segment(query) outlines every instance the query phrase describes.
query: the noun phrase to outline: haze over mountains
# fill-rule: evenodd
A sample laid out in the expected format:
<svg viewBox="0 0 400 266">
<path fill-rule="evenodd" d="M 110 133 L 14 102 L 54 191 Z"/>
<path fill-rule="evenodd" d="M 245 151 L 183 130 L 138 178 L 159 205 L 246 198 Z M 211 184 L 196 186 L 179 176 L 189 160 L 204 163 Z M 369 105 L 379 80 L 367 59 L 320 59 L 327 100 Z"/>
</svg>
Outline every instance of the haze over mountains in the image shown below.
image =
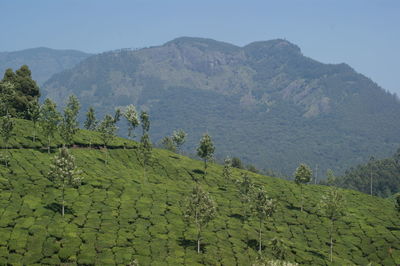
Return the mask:
<svg viewBox="0 0 400 266">
<path fill-rule="evenodd" d="M 11 68 L 15 70 L 19 68 L 24 64 L 28 65 L 31 69 L 33 78 L 40 84 L 42 84 L 54 74 L 73 67 L 78 63 L 90 56 L 90 54 L 74 50 L 58 50 L 41 47 L 39 48 L 35 48 L 11 52 L 0 52 L 0 73 L 4 73 L 7 68 Z"/>
<path fill-rule="evenodd" d="M 151 135 L 156 142 L 176 129 L 181 128 L 188 132 L 187 151 L 193 151 L 202 133 L 207 131 L 215 140 L 218 156 L 236 156 L 260 168 L 276 170 L 290 175 L 301 161 L 314 167 L 318 165 L 320 173 L 330 168 L 340 171 L 366 160 L 372 155 L 379 158 L 392 154 L 400 145 L 400 102 L 395 96 L 385 91 L 372 81 L 345 64 L 324 64 L 303 56 L 299 47 L 285 40 L 275 40 L 252 43 L 243 47 L 208 39 L 182 37 L 159 46 L 136 50 L 123 50 L 108 52 L 86 58 L 75 66 L 52 76 L 43 86 L 42 93 L 61 104 L 70 93 L 77 95 L 83 106 L 82 115 L 89 105 L 93 105 L 99 116 L 113 111 L 115 107 L 122 107 L 133 104 L 150 112 L 152 122 Z M 123 127 L 119 133 L 125 134 Z"/>
</svg>

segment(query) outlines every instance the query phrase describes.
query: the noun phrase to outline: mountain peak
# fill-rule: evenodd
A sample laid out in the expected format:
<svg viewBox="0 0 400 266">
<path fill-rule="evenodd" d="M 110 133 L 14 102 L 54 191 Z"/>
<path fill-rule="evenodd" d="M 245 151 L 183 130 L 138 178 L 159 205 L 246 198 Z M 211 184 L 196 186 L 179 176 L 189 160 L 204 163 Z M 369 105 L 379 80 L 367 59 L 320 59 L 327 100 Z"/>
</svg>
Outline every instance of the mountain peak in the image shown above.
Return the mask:
<svg viewBox="0 0 400 266">
<path fill-rule="evenodd" d="M 170 46 L 172 45 L 180 47 L 185 46 L 189 46 L 198 48 L 202 50 L 205 49 L 224 51 L 229 51 L 241 49 L 239 47 L 232 44 L 207 38 L 195 37 L 189 37 L 183 36 L 185 37 L 180 37 L 172 40 L 164 44 L 164 46 Z"/>
<path fill-rule="evenodd" d="M 279 54 L 284 53 L 294 55 L 302 55 L 301 50 L 298 46 L 286 40 L 282 39 L 276 39 L 274 40 L 253 42 L 245 46 L 244 48 L 246 52 L 257 56 L 264 54 L 270 55 L 271 54 Z"/>
</svg>

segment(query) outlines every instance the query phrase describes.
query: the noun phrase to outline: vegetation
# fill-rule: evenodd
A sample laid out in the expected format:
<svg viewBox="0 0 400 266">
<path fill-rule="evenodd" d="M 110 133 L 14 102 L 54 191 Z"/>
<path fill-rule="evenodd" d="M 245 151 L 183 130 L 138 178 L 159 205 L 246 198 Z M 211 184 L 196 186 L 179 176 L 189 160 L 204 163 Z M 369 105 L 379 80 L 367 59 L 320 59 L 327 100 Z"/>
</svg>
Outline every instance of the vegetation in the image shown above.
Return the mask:
<svg viewBox="0 0 400 266">
<path fill-rule="evenodd" d="M 71 95 L 68 100 L 66 107 L 65 107 L 63 115 L 60 126 L 60 133 L 64 141 L 64 144 L 68 145 L 72 144 L 73 136 L 77 133 L 79 125 L 77 119 L 80 107 L 80 103 L 76 97 L 77 96 Z"/>
<path fill-rule="evenodd" d="M 61 116 L 57 110 L 56 108 L 56 104 L 54 102 L 47 98 L 42 106 L 41 105 L 40 112 L 40 117 L 39 119 L 41 128 L 48 141 L 48 153 L 50 153 L 51 141 L 54 136 L 58 130 L 58 127 L 61 120 Z"/>
<path fill-rule="evenodd" d="M 303 193 L 303 185 L 309 183 L 311 179 L 312 175 L 312 171 L 308 166 L 304 164 L 300 164 L 300 165 L 296 170 L 294 174 L 295 176 L 295 183 L 300 186 L 301 202 L 301 211 L 303 211 L 304 200 Z"/>
<path fill-rule="evenodd" d="M 250 216 L 245 224 L 240 215 L 244 210 L 241 203 L 238 185 L 221 177 L 223 167 L 210 162 L 206 179 L 201 179 L 203 163 L 165 150 L 152 149 L 153 163 L 147 166 L 145 179 L 141 173 L 140 154 L 136 152 L 139 144 L 133 141 L 116 137 L 109 144 L 109 164 L 104 165 L 101 151 L 95 148 L 103 145 L 100 133 L 79 130 L 73 139 L 74 147 L 68 152 L 75 157 L 76 168 L 82 169 L 83 183 L 77 188 L 65 187 L 65 216 L 60 213 L 60 187 L 47 178 L 50 162 L 54 155 L 42 151 L 42 147 L 47 147 L 47 137 L 40 131 L 34 143 L 31 134 L 32 122 L 15 118 L 14 134 L 9 141 L 12 159 L 8 169 L 0 165 L 0 264 L 57 264 L 95 264 L 102 265 L 117 264 L 128 265 L 135 260 L 142 265 L 203 265 L 252 265 L 258 256 L 259 222 L 258 217 Z M 262 225 L 263 240 L 279 238 L 287 247 L 284 260 L 274 255 L 272 242 L 265 241 L 264 261 L 281 260 L 302 265 L 324 265 L 330 262 L 329 245 L 330 219 L 322 215 L 319 206 L 320 198 L 328 192 L 330 187 L 315 185 L 303 186 L 305 213 L 295 207 L 300 200 L 300 188 L 292 182 L 260 175 L 232 167 L 232 180 L 242 180 L 241 173 L 245 174 L 252 183 L 268 190 L 268 196 L 276 200 L 276 210 L 272 219 Z M 338 189 L 347 200 L 342 204 L 346 215 L 335 221 L 335 246 L 333 250 L 333 261 L 339 265 L 363 265 L 372 264 L 395 265 L 400 263 L 400 238 L 398 224 L 398 212 L 393 206 L 393 201 L 375 197 L 354 191 Z M 186 198 L 193 187 L 194 179 L 218 206 L 217 214 L 202 232 L 200 248 L 201 254 L 197 254 L 197 229 L 185 223 L 186 204 L 182 199 Z M 63 141 L 56 131 L 51 144 L 53 149 L 62 146 Z M 89 139 L 92 139 L 92 149 L 88 149 Z"/>
<path fill-rule="evenodd" d="M 217 212 L 216 210 L 216 206 L 214 202 L 207 192 L 206 192 L 197 184 L 193 189 L 191 194 L 188 200 L 188 204 L 187 209 L 185 214 L 188 220 L 192 220 L 195 225 L 197 229 L 197 253 L 200 253 L 200 244 L 202 231 L 207 224 L 214 218 Z"/>
<path fill-rule="evenodd" d="M 382 197 L 388 197 L 400 191 L 400 149 L 398 149 L 396 153 L 391 157 L 379 160 L 371 158 L 368 163 L 359 165 L 355 167 L 348 169 L 343 176 L 337 177 L 334 183 L 337 186 L 357 190 L 366 193 Z"/>
<path fill-rule="evenodd" d="M 208 134 L 204 134 L 202 138 L 200 140 L 199 145 L 197 149 L 197 155 L 204 160 L 204 176 L 206 176 L 207 166 L 207 162 L 212 159 L 214 154 L 215 148 L 212 142 L 211 138 Z"/>
<path fill-rule="evenodd" d="M 334 226 L 336 221 L 341 218 L 344 214 L 344 201 L 342 193 L 337 189 L 335 188 L 331 188 L 327 193 L 327 194 L 322 197 L 321 204 L 321 208 L 324 215 L 331 221 L 330 232 L 330 260 L 332 263 L 333 259 L 333 235 L 335 231 L 335 227 Z"/>
<path fill-rule="evenodd" d="M 65 191 L 68 186 L 73 186 L 75 187 L 80 185 L 82 180 L 80 176 L 81 171 L 77 169 L 75 162 L 75 158 L 69 152 L 67 148 L 64 147 L 60 149 L 58 154 L 54 157 L 53 162 L 50 166 L 50 171 L 48 175 L 49 180 L 55 183 L 60 187 L 61 191 L 62 198 L 61 211 L 63 217 L 65 213 Z"/>
</svg>

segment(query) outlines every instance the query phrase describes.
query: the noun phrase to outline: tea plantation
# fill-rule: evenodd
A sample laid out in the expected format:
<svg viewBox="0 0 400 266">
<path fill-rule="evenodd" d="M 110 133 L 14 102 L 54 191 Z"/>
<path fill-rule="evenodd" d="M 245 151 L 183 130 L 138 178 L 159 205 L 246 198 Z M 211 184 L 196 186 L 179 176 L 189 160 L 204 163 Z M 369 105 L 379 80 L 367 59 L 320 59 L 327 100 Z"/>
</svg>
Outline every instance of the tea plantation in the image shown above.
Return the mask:
<svg viewBox="0 0 400 266">
<path fill-rule="evenodd" d="M 57 149 L 53 149 L 52 154 L 47 153 L 45 140 L 41 135 L 35 144 L 32 140 L 32 124 L 27 121 L 19 120 L 13 137 L 10 141 L 11 150 L 0 152 L 10 154 L 10 166 L 0 165 L 0 265 L 129 265 L 134 259 L 141 265 L 251 265 L 257 257 L 258 223 L 256 219 L 242 220 L 241 215 L 244 211 L 239 198 L 238 188 L 234 180 L 223 180 L 221 165 L 211 164 L 204 179 L 202 171 L 203 163 L 161 149 L 153 149 L 153 158 L 143 177 L 143 168 L 139 162 L 136 142 L 118 138 L 110 145 L 108 165 L 104 161 L 104 149 L 98 149 L 99 139 L 97 133 L 80 130 L 75 139 L 76 146 L 71 150 L 84 177 L 84 183 L 77 188 L 68 188 L 66 192 L 66 214 L 63 218 L 60 213 L 61 191 L 46 178 L 51 161 Z M 263 185 L 270 196 L 277 200 L 278 206 L 276 213 L 266 221 L 263 236 L 265 256 L 273 258 L 269 241 L 276 236 L 287 245 L 287 261 L 313 265 L 329 265 L 329 220 L 322 216 L 317 206 L 328 187 L 313 185 L 305 185 L 305 212 L 300 211 L 300 190 L 295 183 L 275 178 L 248 173 L 255 182 Z M 337 231 L 334 236 L 334 265 L 400 265 L 400 218 L 391 201 L 348 190 L 343 190 L 346 200 L 346 215 L 337 222 Z M 196 253 L 196 229 L 185 222 L 184 213 L 185 200 L 197 180 L 218 204 L 218 215 L 204 230 L 201 254 Z M 234 169 L 234 179 L 241 179 L 242 170 Z M 56 137 L 53 146 L 60 145 L 60 138 Z M 90 137 L 95 148 L 87 148 Z"/>
</svg>

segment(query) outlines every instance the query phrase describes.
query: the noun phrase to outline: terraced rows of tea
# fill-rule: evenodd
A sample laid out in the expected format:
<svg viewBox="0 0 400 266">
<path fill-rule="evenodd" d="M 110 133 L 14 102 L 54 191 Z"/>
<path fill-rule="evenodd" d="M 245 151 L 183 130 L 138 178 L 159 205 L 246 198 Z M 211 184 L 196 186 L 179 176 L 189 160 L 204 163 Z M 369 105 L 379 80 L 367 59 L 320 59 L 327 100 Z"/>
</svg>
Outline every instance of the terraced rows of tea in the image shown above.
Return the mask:
<svg viewBox="0 0 400 266">
<path fill-rule="evenodd" d="M 145 175 L 139 161 L 135 143 L 118 139 L 110 153 L 108 165 L 104 163 L 105 154 L 104 150 L 79 147 L 71 149 L 84 178 L 83 184 L 77 188 L 68 188 L 66 192 L 66 215 L 62 218 L 60 210 L 61 191 L 46 178 L 56 148 L 51 155 L 45 150 L 34 148 L 27 131 L 14 141 L 10 153 L 10 168 L 0 165 L 0 265 L 24 265 L 43 264 L 58 265 L 63 263 L 85 265 L 128 265 L 135 259 L 142 265 L 250 265 L 257 258 L 258 224 L 256 219 L 242 220 L 241 215 L 244 211 L 239 199 L 238 188 L 234 180 L 223 180 L 222 175 L 222 166 L 211 164 L 204 179 L 201 169 L 204 165 L 200 162 L 164 150 L 154 149 L 151 165 L 147 166 Z M 263 185 L 270 196 L 278 200 L 277 212 L 265 222 L 263 238 L 264 243 L 263 252 L 265 256 L 273 258 L 269 241 L 276 236 L 287 244 L 288 254 L 286 260 L 302 264 L 329 265 L 329 220 L 322 216 L 317 206 L 327 187 L 312 185 L 305 186 L 305 212 L 299 211 L 300 190 L 293 182 L 247 173 L 255 182 Z M 337 222 L 334 247 L 334 263 L 338 265 L 367 265 L 368 263 L 390 265 L 400 264 L 400 218 L 390 201 L 347 190 L 343 192 L 346 199 L 346 215 Z M 196 231 L 194 227 L 186 223 L 184 217 L 185 200 L 197 180 L 218 204 L 218 216 L 205 228 L 200 255 L 196 251 Z M 80 131 L 76 143 L 85 144 L 91 133 Z M 242 170 L 234 169 L 234 179 L 240 179 Z"/>
</svg>

